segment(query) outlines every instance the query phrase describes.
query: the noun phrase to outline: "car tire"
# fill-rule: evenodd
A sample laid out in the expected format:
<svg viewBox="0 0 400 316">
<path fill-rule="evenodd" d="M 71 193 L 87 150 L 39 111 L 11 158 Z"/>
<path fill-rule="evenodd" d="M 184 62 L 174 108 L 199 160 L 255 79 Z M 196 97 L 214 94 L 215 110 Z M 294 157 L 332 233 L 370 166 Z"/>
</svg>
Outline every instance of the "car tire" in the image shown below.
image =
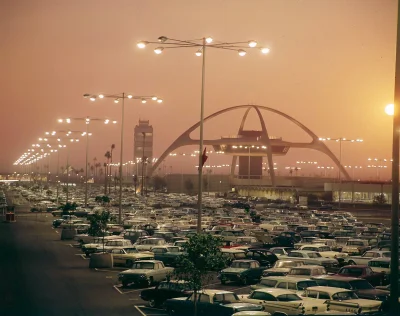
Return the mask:
<svg viewBox="0 0 400 316">
<path fill-rule="evenodd" d="M 150 299 L 148 302 L 150 307 L 152 308 L 156 308 L 158 305 L 155 299 Z"/>
<path fill-rule="evenodd" d="M 132 268 L 133 264 L 133 261 L 131 260 L 127 260 L 126 263 L 126 267 L 128 268 Z"/>
</svg>

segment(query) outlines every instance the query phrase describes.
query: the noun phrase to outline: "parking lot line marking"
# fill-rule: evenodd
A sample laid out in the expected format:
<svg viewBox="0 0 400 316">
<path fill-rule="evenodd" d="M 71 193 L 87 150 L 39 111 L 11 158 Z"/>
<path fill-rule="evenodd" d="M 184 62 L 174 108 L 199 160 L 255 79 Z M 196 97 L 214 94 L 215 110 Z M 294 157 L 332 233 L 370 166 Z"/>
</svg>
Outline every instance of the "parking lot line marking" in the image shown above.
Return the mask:
<svg viewBox="0 0 400 316">
<path fill-rule="evenodd" d="M 118 287 L 114 285 L 113 288 L 121 294 L 125 294 L 121 291 L 120 291 Z"/>
<path fill-rule="evenodd" d="M 59 232 L 55 230 L 56 234 L 57 233 Z"/>
<path fill-rule="evenodd" d="M 148 316 L 146 314 L 141 311 L 139 307 L 135 305 L 135 307 L 139 313 L 143 316 Z M 140 306 L 143 307 L 145 306 Z"/>
<path fill-rule="evenodd" d="M 112 276 L 106 276 L 107 279 L 112 279 L 114 277 Z"/>
</svg>

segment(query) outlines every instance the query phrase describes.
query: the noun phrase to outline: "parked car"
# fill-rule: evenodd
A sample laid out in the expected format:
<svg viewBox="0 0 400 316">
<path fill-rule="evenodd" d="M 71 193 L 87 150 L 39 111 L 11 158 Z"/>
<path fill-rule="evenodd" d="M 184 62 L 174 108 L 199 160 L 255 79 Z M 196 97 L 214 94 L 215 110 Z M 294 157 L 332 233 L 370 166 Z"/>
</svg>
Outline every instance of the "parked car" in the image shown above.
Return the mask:
<svg viewBox="0 0 400 316">
<path fill-rule="evenodd" d="M 312 280 L 308 277 L 297 277 L 283 276 L 285 277 L 279 276 L 274 276 L 272 277 L 262 277 L 259 283 L 251 286 L 250 288 L 253 290 L 261 288 L 277 288 L 286 289 L 296 293 L 301 292 L 305 289 L 311 286 L 317 286 L 316 281 Z"/>
<path fill-rule="evenodd" d="M 317 252 L 313 251 L 299 250 L 298 250 L 290 252 L 287 256 L 281 256 L 280 259 L 287 258 L 304 261 L 303 262 L 306 264 L 316 265 L 320 265 L 324 266 L 327 270 L 328 271 L 332 271 L 336 272 L 338 269 L 338 261 L 335 259 L 325 258 L 321 256 L 322 255 Z"/>
<path fill-rule="evenodd" d="M 153 247 L 167 245 L 165 239 L 161 238 L 149 238 L 141 239 L 139 238 L 137 242 L 135 244 L 136 248 L 140 251 L 144 250 L 147 251 L 151 251 Z"/>
<path fill-rule="evenodd" d="M 263 276 L 282 276 L 287 275 L 290 271 L 291 268 L 303 265 L 304 264 L 303 262 L 299 260 L 281 259 L 277 261 L 276 261 L 273 266 L 272 268 L 269 268 L 263 271 Z"/>
<path fill-rule="evenodd" d="M 165 266 L 175 266 L 175 262 L 177 257 L 181 256 L 184 253 L 181 251 L 179 246 L 156 246 L 158 247 L 153 247 L 151 251 L 155 254 L 154 255 L 155 260 L 159 260 L 163 262 Z"/>
<path fill-rule="evenodd" d="M 361 278 L 366 280 L 373 286 L 383 285 L 388 283 L 389 280 L 385 273 L 381 272 L 374 272 L 369 266 L 365 265 L 349 265 L 341 268 L 336 275 L 340 276 Z"/>
<path fill-rule="evenodd" d="M 265 267 L 260 266 L 259 262 L 254 260 L 236 260 L 232 262 L 231 266 L 225 269 L 221 270 L 218 276 L 222 285 L 229 281 L 236 282 L 240 283 L 245 285 L 255 281 L 257 282 L 260 278 L 262 274 Z"/>
<path fill-rule="evenodd" d="M 310 300 L 304 299 L 295 293 L 284 289 L 268 288 L 254 290 L 250 295 L 241 295 L 241 301 L 251 303 L 258 304 L 264 308 L 264 311 L 274 314 L 280 312 L 285 315 L 301 315 L 306 314 L 308 315 L 327 310 L 327 305 L 325 304 L 325 300 Z"/>
<path fill-rule="evenodd" d="M 296 277 L 310 277 L 323 275 L 327 275 L 327 273 L 324 267 L 319 265 L 303 265 L 291 268 L 287 276 Z"/>
<path fill-rule="evenodd" d="M 136 261 L 141 260 L 153 260 L 154 258 L 154 254 L 150 252 L 140 252 L 134 247 L 127 247 L 123 248 L 117 248 L 107 249 L 107 252 L 109 252 L 112 254 L 114 266 L 121 265 L 128 268 L 131 268 Z"/>
<path fill-rule="evenodd" d="M 310 287 L 305 290 L 301 296 L 308 299 L 325 300 L 328 310 L 335 310 L 341 312 L 351 312 L 359 314 L 372 313 L 380 311 L 381 306 L 382 302 L 374 300 L 364 299 L 360 299 L 354 291 L 346 289 L 324 286 L 316 286 L 314 287 Z"/>
<path fill-rule="evenodd" d="M 353 265 L 367 265 L 370 260 L 377 258 L 390 258 L 391 251 L 370 250 L 364 253 L 360 256 L 350 256 L 346 258 L 348 264 Z"/>
<path fill-rule="evenodd" d="M 144 260 L 142 261 L 138 261 L 134 263 L 131 269 L 119 273 L 118 278 L 122 285 L 126 286 L 131 283 L 143 286 L 150 286 L 154 284 L 158 283 L 167 279 L 167 277 L 173 273 L 174 269 L 169 267 L 164 266 L 163 262 L 155 260 Z"/>
<path fill-rule="evenodd" d="M 262 311 L 263 307 L 260 305 L 242 302 L 236 294 L 228 291 L 215 290 L 209 289 L 211 290 L 203 290 L 198 293 L 197 298 L 197 316 L 231 316 L 233 313 L 243 311 Z M 171 299 L 165 300 L 165 308 L 170 315 L 183 316 L 194 315 L 194 296 L 193 294 L 187 298 L 185 297 Z"/>
<path fill-rule="evenodd" d="M 362 255 L 363 253 L 371 248 L 369 245 L 367 240 L 357 239 L 349 239 L 346 243 L 342 248 L 342 252 L 347 253 L 351 256 L 358 255 Z"/>
<path fill-rule="evenodd" d="M 246 253 L 246 259 L 257 260 L 260 264 L 260 266 L 264 266 L 265 268 L 270 267 L 278 260 L 278 258 L 275 254 L 270 251 L 266 249 L 258 248 L 259 249 L 250 248 Z"/>
<path fill-rule="evenodd" d="M 363 279 L 350 277 L 330 276 L 317 276 L 311 278 L 316 281 L 319 286 L 324 286 L 335 287 L 352 290 L 356 293 L 358 297 L 366 299 L 383 301 L 384 302 L 388 300 L 389 296 L 388 292 L 383 290 L 375 289 L 368 281 Z"/>
<path fill-rule="evenodd" d="M 172 280 L 170 281 L 163 281 L 154 288 L 146 289 L 141 292 L 140 296 L 142 300 L 147 301 L 150 307 L 158 307 L 163 306 L 166 300 L 169 299 L 179 297 L 189 297 L 193 292 L 189 283 L 184 281 L 178 281 Z"/>
</svg>

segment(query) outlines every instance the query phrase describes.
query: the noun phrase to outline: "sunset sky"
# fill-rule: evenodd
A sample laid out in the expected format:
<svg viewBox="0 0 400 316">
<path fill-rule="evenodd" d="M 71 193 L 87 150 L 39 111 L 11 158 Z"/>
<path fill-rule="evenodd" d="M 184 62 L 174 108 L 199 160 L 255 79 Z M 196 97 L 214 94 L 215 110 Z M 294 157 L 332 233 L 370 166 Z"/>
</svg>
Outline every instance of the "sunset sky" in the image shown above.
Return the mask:
<svg viewBox="0 0 400 316">
<path fill-rule="evenodd" d="M 397 0 L 195 0 L 0 0 L 0 69 L 1 105 L 0 172 L 19 171 L 12 163 L 48 130 L 84 130 L 85 124 L 78 122 L 68 126 L 57 123 L 57 119 L 65 117 L 94 117 L 121 120 L 121 106 L 109 100 L 92 102 L 82 97 L 84 93 L 131 93 L 135 95 L 158 95 L 165 101 L 161 104 L 127 100 L 125 114 L 124 161 L 133 160 L 133 130 L 139 119 L 149 119 L 154 128 L 156 158 L 185 130 L 197 122 L 200 115 L 201 58 L 195 56 L 196 49 L 188 48 L 167 51 L 157 56 L 151 47 L 141 50 L 135 45 L 141 40 L 156 41 L 160 35 L 180 39 L 194 39 L 209 35 L 216 40 L 229 42 L 254 40 L 271 50 L 268 56 L 250 48 L 246 57 L 240 57 L 236 52 L 208 49 L 206 62 L 205 115 L 239 104 L 256 104 L 274 108 L 295 118 L 321 137 L 363 138 L 364 142 L 343 144 L 342 164 L 364 166 L 362 175 L 366 178 L 375 176 L 376 170 L 367 170 L 368 158 L 391 158 L 391 118 L 385 115 L 384 106 L 393 102 L 396 37 L 396 20 Z M 120 125 L 106 127 L 93 123 L 89 157 L 104 161 L 104 154 L 113 143 L 120 149 Z M 213 139 L 236 134 L 244 111 L 240 110 L 205 123 L 205 138 Z M 264 115 L 270 135 L 293 141 L 309 141 L 305 133 L 288 121 L 265 111 Z M 283 175 L 285 166 L 295 166 L 297 161 L 317 161 L 320 166 L 334 166 L 329 158 L 320 153 L 307 150 L 291 150 L 286 157 L 277 157 L 275 161 Z M 196 159 L 168 158 L 166 165 L 174 172 L 195 172 Z M 83 142 L 71 148 L 71 166 L 84 169 L 85 147 Z M 253 112 L 246 125 L 246 129 L 258 130 L 261 126 Z M 230 163 L 230 157 L 209 157 L 212 164 Z M 327 144 L 335 154 L 339 153 L 338 143 Z M 191 153 L 197 147 L 186 147 L 177 152 Z M 307 175 L 318 171 L 310 167 L 303 172 Z M 65 164 L 66 154 L 62 152 L 59 159 Z M 56 160 L 53 156 L 51 163 L 54 170 Z M 389 177 L 389 168 L 381 177 Z"/>
</svg>

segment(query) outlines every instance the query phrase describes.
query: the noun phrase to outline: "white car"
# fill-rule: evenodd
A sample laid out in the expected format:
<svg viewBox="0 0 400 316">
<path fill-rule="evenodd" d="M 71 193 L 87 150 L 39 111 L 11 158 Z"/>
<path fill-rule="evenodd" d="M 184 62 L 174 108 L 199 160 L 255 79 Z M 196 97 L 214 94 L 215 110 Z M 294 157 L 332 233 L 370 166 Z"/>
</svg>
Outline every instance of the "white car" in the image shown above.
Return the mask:
<svg viewBox="0 0 400 316">
<path fill-rule="evenodd" d="M 255 290 L 249 295 L 240 296 L 242 302 L 244 302 L 262 305 L 265 311 L 273 314 L 277 312 L 285 313 L 287 315 L 291 315 L 308 314 L 306 315 L 314 314 L 318 312 L 322 312 L 327 310 L 326 300 L 312 300 L 304 299 L 298 295 L 289 290 L 273 288 L 267 288 L 263 289 L 259 289 Z"/>
<path fill-rule="evenodd" d="M 328 246 L 323 244 L 313 244 L 309 245 L 302 245 L 299 250 L 305 250 L 319 252 L 322 257 L 334 259 L 342 259 L 348 257 L 348 253 L 345 253 L 334 251 Z"/>
<path fill-rule="evenodd" d="M 325 300 L 327 301 L 327 305 L 329 310 L 334 310 L 342 312 L 353 312 L 358 314 L 378 312 L 380 310 L 382 302 L 377 300 L 359 299 L 355 292 L 351 290 L 339 288 L 323 286 L 316 286 L 314 287 L 308 287 L 301 296 L 308 299 Z"/>
<path fill-rule="evenodd" d="M 134 244 L 137 250 L 140 251 L 151 251 L 153 247 L 167 245 L 165 239 L 161 238 L 145 238 L 147 239 L 140 240 Z"/>
</svg>

